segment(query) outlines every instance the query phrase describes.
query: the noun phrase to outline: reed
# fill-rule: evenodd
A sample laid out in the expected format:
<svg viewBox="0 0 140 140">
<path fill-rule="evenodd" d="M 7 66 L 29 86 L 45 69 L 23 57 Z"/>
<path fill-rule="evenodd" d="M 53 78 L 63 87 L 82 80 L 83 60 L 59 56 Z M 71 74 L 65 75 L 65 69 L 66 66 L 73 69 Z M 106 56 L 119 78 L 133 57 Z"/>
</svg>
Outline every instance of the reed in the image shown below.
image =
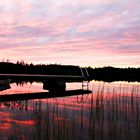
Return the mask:
<svg viewBox="0 0 140 140">
<path fill-rule="evenodd" d="M 116 86 L 115 84 L 100 83 L 99 85 L 93 85 L 93 93 L 89 95 L 79 95 L 70 97 L 49 99 L 42 99 L 27 101 L 21 101 L 1 103 L 0 108 L 2 110 L 10 111 L 12 118 L 14 115 L 15 119 L 12 124 L 16 122 L 15 120 L 32 120 L 34 125 L 28 126 L 17 124 L 13 127 L 19 127 L 19 130 L 16 134 L 15 139 L 23 139 L 23 134 L 27 140 L 32 138 L 36 140 L 63 140 L 61 139 L 70 140 L 72 139 L 77 140 L 110 140 L 138 140 L 140 136 L 140 90 L 139 85 L 131 84 L 128 86 L 121 84 Z M 7 137 L 13 138 L 10 133 Z"/>
</svg>

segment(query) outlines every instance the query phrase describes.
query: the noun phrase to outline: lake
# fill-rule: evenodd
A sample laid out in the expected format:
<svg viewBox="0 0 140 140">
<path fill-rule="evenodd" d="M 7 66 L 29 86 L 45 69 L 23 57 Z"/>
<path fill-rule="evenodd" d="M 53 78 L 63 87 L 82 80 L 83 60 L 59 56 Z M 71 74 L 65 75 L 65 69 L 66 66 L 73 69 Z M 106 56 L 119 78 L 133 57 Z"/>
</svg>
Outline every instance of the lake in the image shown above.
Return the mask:
<svg viewBox="0 0 140 140">
<path fill-rule="evenodd" d="M 104 82 L 93 81 L 89 83 L 89 88 L 93 93 L 88 94 L 68 96 L 64 97 L 59 97 L 27 100 L 5 101 L 0 100 L 0 140 L 73 140 L 138 140 L 140 137 L 140 83 L 136 82 L 129 83 L 127 82 L 114 82 L 110 83 Z M 25 82 L 19 84 L 13 83 L 10 88 L 6 90 L 0 91 L 0 95 L 20 94 L 25 93 L 30 94 L 36 92 L 44 92 L 42 83 L 32 82 L 34 83 L 23 83 Z M 66 88 L 68 90 L 73 90 L 82 88 L 81 83 L 67 83 Z"/>
</svg>

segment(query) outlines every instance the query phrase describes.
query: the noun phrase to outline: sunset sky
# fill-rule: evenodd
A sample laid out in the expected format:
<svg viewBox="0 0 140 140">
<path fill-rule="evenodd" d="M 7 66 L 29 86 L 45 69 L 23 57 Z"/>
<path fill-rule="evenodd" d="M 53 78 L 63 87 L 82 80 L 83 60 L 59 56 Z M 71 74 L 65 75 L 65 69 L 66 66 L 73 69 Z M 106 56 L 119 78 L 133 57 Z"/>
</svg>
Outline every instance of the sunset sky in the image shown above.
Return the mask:
<svg viewBox="0 0 140 140">
<path fill-rule="evenodd" d="M 62 64 L 70 64 L 75 65 L 97 67 L 102 66 L 129 67 L 140 67 L 140 0 L 0 0 L 0 61 L 6 61 L 8 58 L 11 62 L 15 62 L 18 60 L 23 60 L 29 63 L 33 62 L 35 64 L 41 63 L 44 64 L 55 64 L 53 63 Z"/>
</svg>

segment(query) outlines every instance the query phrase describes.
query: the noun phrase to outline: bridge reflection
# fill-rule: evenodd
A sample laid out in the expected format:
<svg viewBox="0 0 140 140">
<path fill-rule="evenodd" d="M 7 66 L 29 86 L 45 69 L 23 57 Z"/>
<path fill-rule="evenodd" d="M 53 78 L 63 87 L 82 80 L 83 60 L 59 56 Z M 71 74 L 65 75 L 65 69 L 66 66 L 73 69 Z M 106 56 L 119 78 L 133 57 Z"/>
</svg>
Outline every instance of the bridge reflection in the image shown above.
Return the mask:
<svg viewBox="0 0 140 140">
<path fill-rule="evenodd" d="M 78 90 L 71 90 L 60 92 L 55 91 L 45 92 L 28 93 L 20 93 L 5 95 L 0 95 L 0 102 L 15 101 L 26 100 L 41 99 L 51 98 L 62 97 L 72 96 L 76 95 L 80 95 L 92 93 L 92 91 L 88 90 L 76 89 Z"/>
</svg>

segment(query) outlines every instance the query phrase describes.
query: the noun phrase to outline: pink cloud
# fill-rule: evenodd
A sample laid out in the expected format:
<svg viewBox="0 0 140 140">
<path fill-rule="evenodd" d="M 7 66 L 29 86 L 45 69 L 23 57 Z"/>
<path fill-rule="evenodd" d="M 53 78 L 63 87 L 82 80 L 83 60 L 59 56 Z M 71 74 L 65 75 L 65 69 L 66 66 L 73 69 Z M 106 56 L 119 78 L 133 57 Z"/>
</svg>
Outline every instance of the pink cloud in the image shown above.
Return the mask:
<svg viewBox="0 0 140 140">
<path fill-rule="evenodd" d="M 113 2 L 113 0 L 74 0 L 76 1 L 72 1 L 71 4 L 72 5 L 74 6 L 79 4 L 82 5 L 96 5 L 105 4 L 109 4 Z"/>
<path fill-rule="evenodd" d="M 50 2 L 43 0 L 42 3 L 38 2 L 31 1 L 27 2 L 21 1 L 9 1 L 9 3 L 2 0 L 0 4 L 3 8 L 0 15 L 1 20 L 0 27 L 1 32 L 0 35 L 0 59 L 10 59 L 14 62 L 21 59 L 26 61 L 40 63 L 54 63 L 56 62 L 64 64 L 89 65 L 99 64 L 103 65 L 104 63 L 113 64 L 112 60 L 116 58 L 114 57 L 120 56 L 126 64 L 126 57 L 124 61 L 123 55 L 128 57 L 128 63 L 135 64 L 138 62 L 139 48 L 140 43 L 139 40 L 140 33 L 138 29 L 139 29 L 139 6 L 135 1 L 133 5 L 131 1 L 125 2 L 127 1 L 99 0 L 92 1 L 90 0 L 80 0 L 67 2 L 57 1 L 53 0 Z M 132 62 L 129 58 L 132 54 L 135 58 Z M 117 60 L 113 62 L 117 64 Z"/>
</svg>

